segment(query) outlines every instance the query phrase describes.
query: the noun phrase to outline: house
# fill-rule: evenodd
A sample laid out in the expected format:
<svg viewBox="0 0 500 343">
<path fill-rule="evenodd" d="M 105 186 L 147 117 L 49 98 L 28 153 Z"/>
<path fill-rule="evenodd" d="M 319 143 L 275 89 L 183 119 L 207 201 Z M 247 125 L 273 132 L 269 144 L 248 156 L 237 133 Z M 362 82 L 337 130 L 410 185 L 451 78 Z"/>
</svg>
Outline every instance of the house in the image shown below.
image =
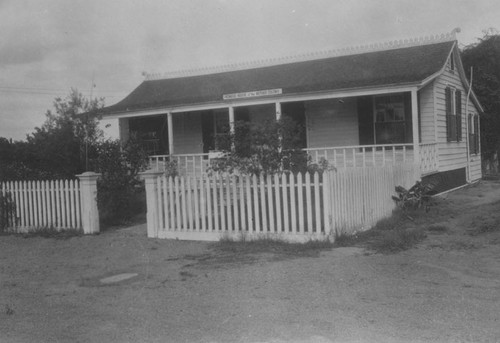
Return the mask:
<svg viewBox="0 0 500 343">
<path fill-rule="evenodd" d="M 176 159 L 182 172 L 190 174 L 203 173 L 215 150 L 214 137 L 225 127 L 234 127 L 233 123 L 238 120 L 255 121 L 289 115 L 306 128 L 302 146 L 314 160 L 325 158 L 337 168 L 350 167 L 368 167 L 412 161 L 423 179 L 439 180 L 439 191 L 451 189 L 481 179 L 481 162 L 479 140 L 479 114 L 483 109 L 469 86 L 461 61 L 454 30 L 449 34 L 293 57 L 217 68 L 149 76 L 123 100 L 104 109 L 103 117 L 119 119 L 120 138 L 125 141 L 132 133 L 141 140 L 150 154 L 152 165 L 161 169 L 165 161 Z"/>
</svg>

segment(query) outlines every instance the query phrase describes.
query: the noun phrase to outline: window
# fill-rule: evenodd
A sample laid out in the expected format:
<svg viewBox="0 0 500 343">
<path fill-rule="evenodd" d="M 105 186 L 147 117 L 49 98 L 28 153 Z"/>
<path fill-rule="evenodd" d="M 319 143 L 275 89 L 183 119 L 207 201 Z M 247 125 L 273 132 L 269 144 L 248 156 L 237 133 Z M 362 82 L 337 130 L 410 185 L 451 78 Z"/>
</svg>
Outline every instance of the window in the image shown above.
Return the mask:
<svg viewBox="0 0 500 343">
<path fill-rule="evenodd" d="M 453 52 L 450 56 L 450 70 L 453 71 L 455 70 L 455 64 Z"/>
<path fill-rule="evenodd" d="M 474 154 L 479 154 L 480 150 L 479 131 L 479 116 L 471 113 L 469 113 L 468 118 L 469 141 L 469 152 L 471 155 Z"/>
<path fill-rule="evenodd" d="M 213 150 L 218 150 L 227 148 L 226 146 L 222 147 L 217 146 L 218 142 L 224 144 L 228 142 L 221 137 L 227 137 L 229 132 L 229 120 L 227 112 L 218 110 L 209 110 L 207 111 L 201 112 L 202 130 L 203 152 L 208 153 Z"/>
<path fill-rule="evenodd" d="M 148 155 L 154 155 L 168 152 L 168 135 L 166 127 L 166 118 L 159 116 L 153 117 L 129 118 L 129 127 L 130 135 L 136 139 L 143 149 Z"/>
<path fill-rule="evenodd" d="M 405 104 L 403 95 L 391 95 L 389 96 L 379 96 L 374 98 L 375 124 L 375 134 L 376 144 L 383 144 L 404 143 L 406 140 Z"/>
<path fill-rule="evenodd" d="M 455 141 L 458 142 L 462 140 L 462 118 L 461 114 L 462 110 L 462 106 L 461 91 L 450 87 L 446 87 L 445 92 L 446 119 L 447 137 L 447 141 L 451 142 Z"/>
</svg>

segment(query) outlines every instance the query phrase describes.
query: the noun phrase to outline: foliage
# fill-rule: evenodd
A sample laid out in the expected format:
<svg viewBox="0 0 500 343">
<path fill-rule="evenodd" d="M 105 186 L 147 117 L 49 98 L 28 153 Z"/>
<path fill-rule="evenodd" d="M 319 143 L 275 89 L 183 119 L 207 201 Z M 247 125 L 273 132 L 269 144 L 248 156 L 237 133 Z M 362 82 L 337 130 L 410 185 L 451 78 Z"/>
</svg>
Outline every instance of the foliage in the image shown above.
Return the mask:
<svg viewBox="0 0 500 343">
<path fill-rule="evenodd" d="M 392 198 L 396 203 L 398 207 L 405 211 L 409 209 L 419 209 L 423 207 L 428 211 L 430 197 L 429 193 L 431 192 L 433 188 L 431 184 L 425 184 L 419 181 L 417 181 L 415 185 L 414 185 L 408 190 L 401 186 L 396 186 L 395 189 L 397 196 L 392 196 Z"/>
<path fill-rule="evenodd" d="M 12 225 L 16 217 L 16 211 L 15 204 L 10 193 L 11 192 L 0 192 L 0 233 L 6 232 L 9 226 Z"/>
<path fill-rule="evenodd" d="M 235 121 L 234 126 L 234 132 L 216 136 L 216 145 L 224 154 L 222 158 L 211 160 L 211 171 L 232 173 L 264 175 L 282 172 L 291 172 L 295 173 L 318 170 L 328 167 L 326 160 L 320 164 L 312 164 L 306 152 L 301 149 L 301 133 L 304 128 L 288 117 L 284 116 L 278 121 L 272 120 L 257 122 Z"/>
<path fill-rule="evenodd" d="M 461 55 L 466 74 L 470 78 L 470 68 L 473 67 L 473 74 L 472 87 L 480 102 L 484 109 L 484 113 L 481 114 L 481 146 L 482 156 L 484 160 L 492 160 L 495 154 L 500 155 L 500 113 L 500 34 L 494 29 L 484 30 L 484 36 L 475 43 L 467 46 L 463 50 Z"/>
<path fill-rule="evenodd" d="M 102 139 L 103 132 L 98 127 L 99 118 L 96 111 L 104 105 L 103 99 L 88 100 L 80 93 L 73 88 L 66 98 L 56 98 L 54 102 L 54 111 L 47 111 L 45 123 L 40 127 L 36 127 L 33 133 L 28 135 L 26 141 L 16 142 L 9 141 L 4 138 L 0 139 L 0 179 L 5 180 L 67 178 L 72 178 L 76 175 L 90 169 L 89 161 L 96 157 L 95 144 Z"/>
<path fill-rule="evenodd" d="M 134 202 L 142 188 L 137 176 L 138 172 L 144 169 L 147 161 L 145 153 L 137 140 L 132 137 L 123 148 L 118 141 L 107 141 L 103 139 L 103 133 L 98 125 L 100 120 L 98 112 L 104 105 L 104 99 L 89 100 L 76 90 L 72 89 L 67 97 L 54 99 L 54 110 L 47 111 L 45 123 L 28 136 L 25 142 L 13 142 L 0 137 L 0 180 L 72 179 L 78 174 L 91 170 L 102 173 L 102 177 L 98 184 L 98 204 L 103 224 L 114 224 L 126 221 L 136 213 L 135 209 L 142 210 Z"/>
<path fill-rule="evenodd" d="M 178 170 L 178 161 L 174 159 L 166 162 L 165 163 L 165 170 L 164 172 L 165 176 L 170 177 L 175 177 L 179 175 Z"/>
<path fill-rule="evenodd" d="M 100 214 L 101 222 L 106 225 L 112 225 L 121 224 L 128 221 L 137 211 L 133 201 L 141 190 L 141 183 L 138 179 L 138 173 L 146 168 L 147 162 L 147 156 L 139 143 L 135 139 L 131 139 L 122 147 L 119 141 L 103 141 L 97 145 L 96 171 L 102 174 L 98 184 L 98 205 Z"/>
</svg>

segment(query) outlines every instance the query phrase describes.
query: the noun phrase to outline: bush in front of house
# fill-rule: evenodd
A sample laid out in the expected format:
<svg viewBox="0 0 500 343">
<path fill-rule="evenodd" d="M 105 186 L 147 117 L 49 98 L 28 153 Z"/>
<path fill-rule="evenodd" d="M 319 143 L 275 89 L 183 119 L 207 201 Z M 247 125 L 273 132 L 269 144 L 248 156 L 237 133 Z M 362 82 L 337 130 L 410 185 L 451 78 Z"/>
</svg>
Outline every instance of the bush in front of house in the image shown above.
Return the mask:
<svg viewBox="0 0 500 343">
<path fill-rule="evenodd" d="M 217 150 L 224 152 L 222 157 L 211 161 L 210 171 L 227 173 L 232 174 L 236 172 L 240 174 L 251 175 L 267 175 L 285 172 L 300 173 L 322 171 L 331 168 L 326 160 L 316 163 L 312 162 L 306 151 L 302 150 L 301 138 L 304 128 L 289 117 L 283 116 L 280 120 L 268 120 L 260 122 L 236 121 L 234 125 L 234 132 L 230 134 L 228 129 L 222 134 L 215 137 Z"/>
<path fill-rule="evenodd" d="M 98 194 L 97 198 L 101 223 L 106 226 L 118 225 L 128 223 L 132 217 L 144 211 L 144 188 L 142 183 L 138 177 L 138 173 L 146 168 L 147 162 L 147 155 L 135 139 L 131 139 L 122 147 L 119 141 L 104 141 L 97 145 L 97 158 L 95 162 L 97 172 L 101 173 L 101 177 L 98 183 Z"/>
</svg>

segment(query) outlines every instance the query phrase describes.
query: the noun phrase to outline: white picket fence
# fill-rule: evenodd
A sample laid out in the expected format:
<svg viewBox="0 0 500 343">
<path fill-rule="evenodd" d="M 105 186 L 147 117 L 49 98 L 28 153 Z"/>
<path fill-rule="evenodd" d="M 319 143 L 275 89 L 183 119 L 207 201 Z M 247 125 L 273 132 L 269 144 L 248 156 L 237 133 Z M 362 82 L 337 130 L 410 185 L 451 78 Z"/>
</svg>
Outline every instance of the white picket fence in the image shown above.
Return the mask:
<svg viewBox="0 0 500 343">
<path fill-rule="evenodd" d="M 321 174 L 284 174 L 264 177 L 250 176 L 224 176 L 216 175 L 199 178 L 187 177 L 166 177 L 154 172 L 145 173 L 148 208 L 148 237 L 196 240 L 218 240 L 225 237 L 240 239 L 253 239 L 259 237 L 268 237 L 294 241 L 306 241 L 312 239 L 332 239 L 337 235 L 370 228 L 379 220 L 391 214 L 395 204 L 391 198 L 396 185 L 410 187 L 419 177 L 419 167 L 410 163 L 368 168 L 346 168 Z"/>
<path fill-rule="evenodd" d="M 20 232 L 35 228 L 47 228 L 52 227 L 58 229 L 78 229 L 82 228 L 80 189 L 80 184 L 79 180 L 59 180 L 55 181 L 13 181 L 0 183 L 0 190 L 3 196 L 7 196 L 14 202 L 15 210 L 10 214 L 9 223 L 9 230 Z"/>
</svg>

